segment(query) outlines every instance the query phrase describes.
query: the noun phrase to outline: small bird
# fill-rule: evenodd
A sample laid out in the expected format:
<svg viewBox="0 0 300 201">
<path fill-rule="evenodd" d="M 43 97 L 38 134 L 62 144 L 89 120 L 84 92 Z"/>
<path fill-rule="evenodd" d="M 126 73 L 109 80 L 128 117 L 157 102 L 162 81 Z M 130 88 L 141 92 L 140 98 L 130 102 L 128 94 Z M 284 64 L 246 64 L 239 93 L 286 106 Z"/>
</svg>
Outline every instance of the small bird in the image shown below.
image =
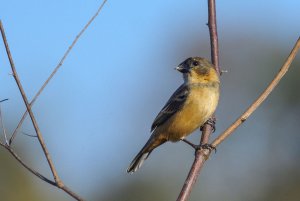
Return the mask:
<svg viewBox="0 0 300 201">
<path fill-rule="evenodd" d="M 206 59 L 199 57 L 190 57 L 175 68 L 177 70 L 183 74 L 184 83 L 176 90 L 156 117 L 151 127 L 152 134 L 147 142 L 141 150 L 132 161 L 127 170 L 128 173 L 132 173 L 138 170 L 142 165 L 144 161 L 148 158 L 150 154 L 155 148 L 168 141 L 176 142 L 182 140 L 198 128 L 202 126 L 212 115 L 214 113 L 218 103 L 219 97 L 219 87 L 220 83 L 218 74 L 211 63 Z"/>
</svg>

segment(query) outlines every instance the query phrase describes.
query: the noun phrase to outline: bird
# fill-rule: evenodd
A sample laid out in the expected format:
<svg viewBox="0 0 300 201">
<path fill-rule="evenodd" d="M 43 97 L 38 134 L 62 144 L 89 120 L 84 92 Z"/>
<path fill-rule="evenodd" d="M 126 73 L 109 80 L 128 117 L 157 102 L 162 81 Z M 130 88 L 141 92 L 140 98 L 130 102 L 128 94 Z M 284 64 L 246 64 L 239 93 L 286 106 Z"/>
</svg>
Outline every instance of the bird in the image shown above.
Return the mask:
<svg viewBox="0 0 300 201">
<path fill-rule="evenodd" d="M 131 162 L 127 170 L 128 173 L 136 172 L 142 165 L 154 149 L 168 141 L 175 142 L 182 140 L 194 131 L 204 125 L 207 120 L 212 116 L 215 111 L 218 104 L 220 91 L 220 84 L 219 75 L 212 64 L 207 59 L 200 57 L 190 57 L 185 60 L 174 69 L 182 73 L 184 82 L 173 94 L 155 118 L 151 127 L 151 136 L 144 146 Z"/>
</svg>

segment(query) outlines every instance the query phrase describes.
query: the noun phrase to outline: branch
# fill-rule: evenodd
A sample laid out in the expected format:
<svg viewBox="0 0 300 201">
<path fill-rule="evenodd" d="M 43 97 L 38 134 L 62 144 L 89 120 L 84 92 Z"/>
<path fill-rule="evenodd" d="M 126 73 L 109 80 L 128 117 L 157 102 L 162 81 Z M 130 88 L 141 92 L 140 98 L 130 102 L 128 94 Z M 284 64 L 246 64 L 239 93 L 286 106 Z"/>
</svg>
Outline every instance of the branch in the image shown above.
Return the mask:
<svg viewBox="0 0 300 201">
<path fill-rule="evenodd" d="M 71 189 L 64 185 L 63 187 L 59 187 L 56 182 L 53 181 L 49 179 L 35 170 L 28 166 L 14 151 L 9 145 L 4 144 L 1 142 L 0 141 L 0 146 L 4 147 L 7 151 L 8 150 L 11 155 L 24 167 L 30 172 L 42 180 L 56 187 L 61 189 L 71 196 L 77 200 L 81 201 L 85 200 L 84 199 L 80 197 L 71 190 Z"/>
<path fill-rule="evenodd" d="M 94 20 L 98 15 L 102 9 L 105 4 L 107 0 L 104 0 L 96 12 L 87 23 L 83 28 L 78 34 L 75 38 L 72 43 L 67 50 L 59 62 L 50 75 L 41 87 L 33 98 L 31 102 L 30 101 L 30 106 L 32 106 L 35 102 L 44 89 L 48 84 L 53 77 L 62 65 L 65 60 L 69 54 L 73 47 L 74 47 L 78 40 L 81 36 Z M 26 110 L 23 115 L 17 126 L 14 131 L 9 141 L 10 145 L 12 143 L 16 135 L 20 129 L 27 115 L 27 110 Z"/>
<path fill-rule="evenodd" d="M 285 74 L 286 74 L 300 47 L 300 39 L 299 37 L 295 45 L 283 66 L 282 66 L 280 70 L 273 80 L 265 90 L 258 98 L 239 118 L 228 128 L 219 136 L 211 143 L 212 147 L 216 147 L 228 137 L 230 136 L 235 129 L 248 119 L 247 118 L 262 104 L 262 103 L 274 89 Z M 196 154 L 194 162 L 180 194 L 177 201 L 185 201 L 187 200 L 196 181 L 205 162 L 208 158 L 210 154 L 210 150 L 206 149 L 200 149 Z"/>
<path fill-rule="evenodd" d="M 299 37 L 290 54 L 287 58 L 285 62 L 278 73 L 269 85 L 265 90 L 258 98 L 237 120 L 220 135 L 211 143 L 212 147 L 217 147 L 221 143 L 228 137 L 230 136 L 235 129 L 248 119 L 251 114 L 258 108 L 274 89 L 282 78 L 286 73 L 300 48 L 300 37 Z M 192 188 L 194 183 L 195 183 L 201 169 L 204 163 L 208 158 L 211 152 L 207 149 L 202 149 L 196 152 L 195 160 L 189 174 L 188 178 L 187 178 L 183 188 L 185 191 L 181 193 L 177 200 L 187 200 Z"/>
<path fill-rule="evenodd" d="M 0 27 L 3 40 L 5 47 L 9 60 L 13 75 L 14 78 L 21 94 L 26 107 L 31 119 L 36 133 L 37 133 L 38 139 L 43 150 L 43 151 L 48 163 L 53 175 L 54 179 L 58 185 L 58 186 L 62 186 L 63 185 L 59 178 L 54 165 L 51 158 L 47 148 L 43 139 L 42 134 L 39 128 L 34 115 L 32 111 L 24 90 L 21 83 L 16 70 L 12 57 L 7 41 L 4 29 L 2 23 L 2 21 L 0 21 Z"/>
<path fill-rule="evenodd" d="M 4 136 L 5 144 L 8 144 L 7 136 L 6 131 L 4 124 L 3 118 L 2 115 L 1 103 L 0 106 L 0 118 L 1 128 Z M 9 100 L 7 99 L 3 99 L 5 100 L 1 100 L 0 103 L 6 100 Z"/>
<path fill-rule="evenodd" d="M 300 47 L 300 37 L 299 37 L 293 48 L 282 67 L 281 68 L 278 73 L 269 85 L 265 90 L 257 99 L 254 103 L 250 105 L 250 106 L 236 121 L 221 134 L 213 141 L 211 145 L 214 147 L 216 147 L 228 137 L 232 134 L 235 129 L 247 120 L 252 113 L 259 107 L 274 89 L 278 84 L 282 78 L 286 73 L 289 69 L 289 68 L 297 53 Z"/>
<path fill-rule="evenodd" d="M 194 161 L 187 177 L 180 193 L 177 199 L 177 201 L 186 201 L 190 195 L 193 187 L 199 175 L 204 163 L 209 156 L 210 152 L 208 149 L 201 149 L 197 151 L 196 152 Z M 217 28 L 216 17 L 215 0 L 208 0 L 208 24 L 210 36 L 211 52 L 211 56 L 212 64 L 214 64 L 216 70 L 220 75 L 219 60 L 219 56 Z M 205 124 L 203 127 L 201 138 L 200 140 L 200 144 L 207 144 L 211 135 L 213 128 L 210 124 Z"/>
<path fill-rule="evenodd" d="M 19 89 L 27 109 L 23 115 L 18 125 L 14 131 L 9 141 L 9 144 L 4 144 L 0 142 L 0 145 L 6 148 L 15 158 L 19 162 L 28 170 L 35 175 L 44 181 L 57 187 L 61 189 L 77 200 L 83 200 L 82 198 L 66 186 L 63 183 L 58 176 L 57 171 L 56 173 L 55 167 L 52 161 L 49 153 L 47 149 L 37 123 L 33 114 L 31 107 L 47 85 L 56 73 L 63 63 L 78 40 L 85 31 L 99 14 L 105 4 L 107 0 L 104 0 L 96 12 L 87 23 L 75 38 L 74 40 L 59 62 L 58 64 L 45 82 L 34 97 L 30 103 L 27 98 L 16 71 L 15 67 L 10 51 L 5 34 L 1 19 L 0 21 L 0 27 L 3 40 L 9 60 L 14 77 Z M 12 149 L 9 145 L 10 145 L 18 132 L 23 122 L 26 117 L 28 111 L 38 138 L 48 163 L 53 175 L 55 182 L 48 179 L 25 164 L 17 155 Z"/>
<path fill-rule="evenodd" d="M 219 54 L 218 35 L 217 30 L 216 13 L 216 9 L 215 0 L 208 0 L 208 24 L 210 37 L 211 53 L 211 60 L 213 65 L 214 63 L 215 68 L 219 75 L 221 73 L 219 65 Z"/>
<path fill-rule="evenodd" d="M 9 145 L 4 144 L 1 142 L 0 141 L 0 146 L 4 147 L 7 151 L 8 150 L 11 155 L 24 167 L 33 174 L 42 180 L 52 185 L 57 187 L 56 183 L 53 181 L 52 181 L 44 176 L 27 165 L 14 151 Z"/>
</svg>

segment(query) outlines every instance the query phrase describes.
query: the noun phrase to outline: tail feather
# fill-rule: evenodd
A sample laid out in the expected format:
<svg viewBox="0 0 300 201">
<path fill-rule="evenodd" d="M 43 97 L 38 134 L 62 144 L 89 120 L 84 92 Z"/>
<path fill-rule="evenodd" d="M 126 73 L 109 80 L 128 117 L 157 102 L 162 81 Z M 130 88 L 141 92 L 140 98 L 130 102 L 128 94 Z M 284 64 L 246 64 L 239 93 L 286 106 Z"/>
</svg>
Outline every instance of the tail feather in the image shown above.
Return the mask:
<svg viewBox="0 0 300 201">
<path fill-rule="evenodd" d="M 141 150 L 136 156 L 133 160 L 129 166 L 127 170 L 128 173 L 133 173 L 139 169 L 147 158 L 148 158 L 150 154 L 153 150 L 154 149 L 160 145 L 166 142 L 166 140 L 164 139 L 158 139 L 156 138 L 152 135 L 148 141 Z"/>
<path fill-rule="evenodd" d="M 133 160 L 127 170 L 128 173 L 132 173 L 136 171 L 141 167 L 144 162 L 148 157 L 150 153 L 151 152 L 148 152 L 144 153 L 139 153 Z"/>
</svg>

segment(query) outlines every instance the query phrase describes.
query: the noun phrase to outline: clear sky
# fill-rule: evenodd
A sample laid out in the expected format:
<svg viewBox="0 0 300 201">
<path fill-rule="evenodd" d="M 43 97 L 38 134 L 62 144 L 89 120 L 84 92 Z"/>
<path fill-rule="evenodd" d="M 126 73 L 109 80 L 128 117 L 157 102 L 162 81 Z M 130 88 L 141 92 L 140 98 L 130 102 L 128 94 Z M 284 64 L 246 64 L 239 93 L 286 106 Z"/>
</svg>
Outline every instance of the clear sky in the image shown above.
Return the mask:
<svg viewBox="0 0 300 201">
<path fill-rule="evenodd" d="M 119 177 L 124 181 L 130 179 L 125 173 L 127 166 L 137 152 L 148 138 L 152 121 L 165 102 L 182 81 L 180 75 L 172 69 L 187 57 L 197 55 L 209 58 L 209 38 L 207 26 L 207 2 L 194 0 L 182 1 L 177 0 L 157 1 L 112 1 L 108 0 L 101 13 L 80 39 L 61 68 L 47 87 L 34 106 L 34 112 L 60 176 L 81 195 L 86 196 L 95 189 L 104 188 L 105 182 L 112 182 Z M 23 1 L 10 0 L 1 2 L 0 17 L 4 25 L 11 50 L 19 75 L 30 100 L 59 61 L 77 34 L 97 9 L 102 1 L 72 1 L 68 0 L 44 1 L 31 0 Z M 274 54 L 279 51 L 272 46 L 284 45 L 287 54 L 300 33 L 300 0 L 262 0 L 232 1 L 217 1 L 217 10 L 219 37 L 221 52 L 220 62 L 224 69 L 233 70 L 239 68 L 230 66 L 235 60 L 250 59 L 256 54 L 264 56 L 266 50 L 274 50 Z M 9 131 L 13 130 L 25 108 L 13 79 L 9 74 L 10 70 L 4 47 L 0 42 L 0 99 L 9 98 L 2 106 L 6 126 Z M 47 173 L 45 161 L 35 138 L 19 135 L 15 142 L 15 147 L 22 147 L 22 155 L 35 166 Z M 154 171 L 160 160 L 167 160 L 168 152 L 161 149 L 151 156 L 151 161 L 146 163 L 145 171 Z M 191 151 L 183 145 L 166 145 L 166 149 L 175 150 L 177 146 L 185 150 L 185 156 L 191 156 Z M 35 133 L 30 122 L 26 121 L 22 129 L 26 133 Z M 245 86 L 253 81 L 255 74 L 250 72 L 249 77 L 243 78 Z M 239 100 L 247 99 L 249 94 L 241 90 Z M 235 115 L 221 124 L 227 125 L 235 119 Z M 235 58 L 238 52 L 244 53 L 243 57 Z M 224 108 L 228 102 L 223 97 L 222 102 Z M 233 76 L 231 80 L 233 82 L 240 79 Z M 236 85 L 232 84 L 227 89 L 233 89 Z M 249 99 L 241 108 L 250 103 Z M 267 45 L 260 49 L 263 42 Z M 237 114 L 242 110 L 235 110 Z M 256 97 L 257 91 L 252 96 Z M 35 183 L 40 184 L 34 179 Z"/>
</svg>

